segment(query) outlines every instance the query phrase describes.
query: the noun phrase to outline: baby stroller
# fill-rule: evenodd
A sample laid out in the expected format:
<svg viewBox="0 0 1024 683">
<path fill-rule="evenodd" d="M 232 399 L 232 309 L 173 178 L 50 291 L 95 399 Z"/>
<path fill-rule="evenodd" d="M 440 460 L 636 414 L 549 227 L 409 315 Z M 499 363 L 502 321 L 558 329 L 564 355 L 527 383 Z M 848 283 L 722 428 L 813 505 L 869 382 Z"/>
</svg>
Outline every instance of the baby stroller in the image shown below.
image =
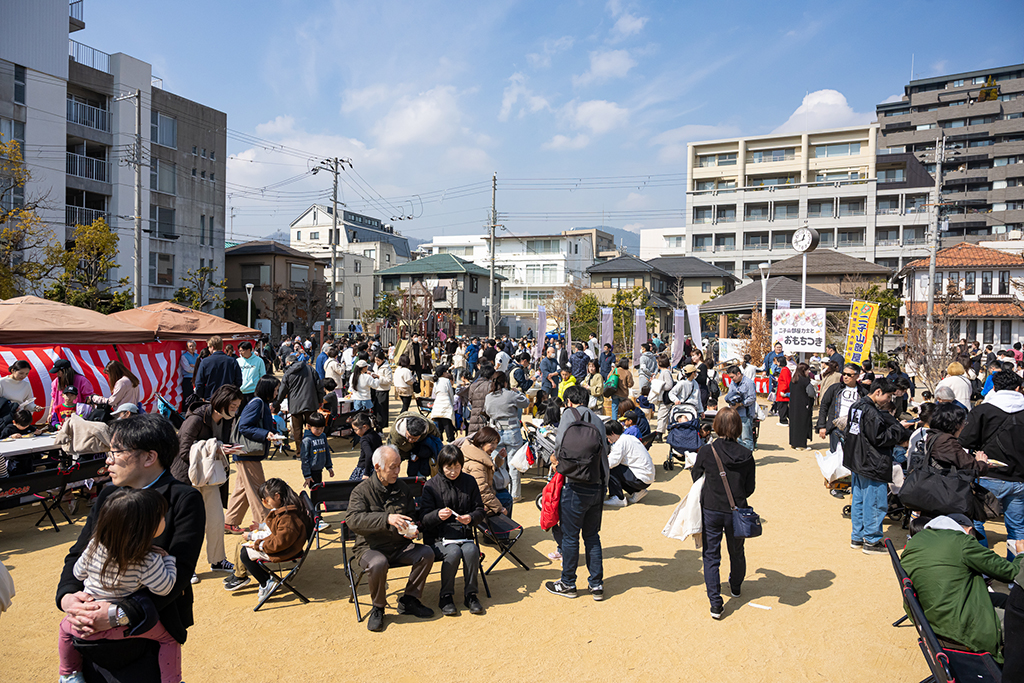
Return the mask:
<svg viewBox="0 0 1024 683">
<path fill-rule="evenodd" d="M 696 452 L 705 442 L 702 436 L 702 430 L 700 418 L 690 406 L 680 405 L 672 409 L 669 417 L 668 432 L 665 439 L 669 446 L 668 456 L 663 465 L 665 471 L 673 471 L 675 459 L 685 466 L 685 452 Z"/>
</svg>

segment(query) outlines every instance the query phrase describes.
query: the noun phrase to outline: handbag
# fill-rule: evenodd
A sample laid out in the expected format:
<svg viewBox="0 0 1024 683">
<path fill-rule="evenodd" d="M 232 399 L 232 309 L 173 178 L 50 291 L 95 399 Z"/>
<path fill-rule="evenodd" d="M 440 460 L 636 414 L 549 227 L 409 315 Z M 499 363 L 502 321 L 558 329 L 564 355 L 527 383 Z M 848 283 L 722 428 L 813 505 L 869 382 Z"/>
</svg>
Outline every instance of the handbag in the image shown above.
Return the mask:
<svg viewBox="0 0 1024 683">
<path fill-rule="evenodd" d="M 266 442 L 255 441 L 242 434 L 239 429 L 240 419 L 235 419 L 232 427 L 231 438 L 232 443 L 242 446 L 245 454 L 262 453 L 266 452 Z M 260 414 L 263 414 L 262 399 L 254 398 L 252 402 L 260 401 L 261 409 Z"/>
<path fill-rule="evenodd" d="M 617 369 L 610 372 L 604 384 L 603 393 L 604 397 L 611 397 L 617 392 L 619 385 L 619 377 Z"/>
<path fill-rule="evenodd" d="M 758 514 L 750 506 L 741 508 L 737 508 L 725 470 L 714 443 L 711 446 L 730 505 L 732 513 L 733 533 L 736 538 L 751 538 L 760 536 L 762 532 L 762 525 Z"/>
<path fill-rule="evenodd" d="M 920 447 L 910 456 L 909 469 L 899 493 L 900 501 L 909 509 L 935 514 L 945 514 L 956 513 L 963 514 L 974 520 L 985 520 L 986 516 L 983 501 L 984 494 L 989 492 L 975 481 L 974 474 L 968 470 L 959 470 L 952 466 L 947 473 L 931 465 L 931 457 L 928 447 L 929 441 L 926 436 L 924 447 Z"/>
</svg>

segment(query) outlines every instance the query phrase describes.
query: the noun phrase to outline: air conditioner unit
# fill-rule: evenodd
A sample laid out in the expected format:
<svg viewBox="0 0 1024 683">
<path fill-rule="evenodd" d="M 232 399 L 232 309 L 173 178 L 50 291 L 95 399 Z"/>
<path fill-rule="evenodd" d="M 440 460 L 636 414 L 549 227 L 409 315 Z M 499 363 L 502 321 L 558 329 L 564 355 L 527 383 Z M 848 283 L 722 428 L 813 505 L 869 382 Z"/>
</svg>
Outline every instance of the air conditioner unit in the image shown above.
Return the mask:
<svg viewBox="0 0 1024 683">
<path fill-rule="evenodd" d="M 1024 231 L 1018 230 L 1009 230 L 1007 233 L 1007 240 L 1019 240 L 1024 238 Z"/>
</svg>

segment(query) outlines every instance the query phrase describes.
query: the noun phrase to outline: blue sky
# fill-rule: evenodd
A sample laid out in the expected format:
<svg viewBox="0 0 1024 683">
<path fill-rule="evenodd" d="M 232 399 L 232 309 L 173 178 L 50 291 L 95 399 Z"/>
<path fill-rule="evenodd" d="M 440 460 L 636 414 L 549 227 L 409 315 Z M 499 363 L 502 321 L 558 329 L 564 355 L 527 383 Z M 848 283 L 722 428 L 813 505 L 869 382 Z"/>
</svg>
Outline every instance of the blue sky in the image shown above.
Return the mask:
<svg viewBox="0 0 1024 683">
<path fill-rule="evenodd" d="M 293 0 L 150 3 L 85 0 L 86 29 L 73 37 L 105 52 L 123 52 L 152 63 L 165 88 L 228 113 L 229 205 L 236 209 L 235 232 L 257 236 L 281 229 L 331 183 L 328 174 L 305 177 L 254 197 L 251 191 L 301 175 L 311 166 L 303 157 L 252 144 L 247 134 L 316 155 L 350 157 L 355 168 L 343 176 L 342 197 L 352 209 L 383 218 L 413 216 L 394 225 L 405 234 L 418 238 L 479 232 L 488 219 L 491 173 L 498 172 L 498 209 L 508 230 L 520 235 L 603 223 L 632 230 L 683 224 L 686 141 L 768 133 L 781 128 L 852 126 L 874 120 L 874 105 L 902 92 L 913 70 L 917 78 L 1024 62 L 1024 2 L 627 2 L 317 2 Z"/>
</svg>

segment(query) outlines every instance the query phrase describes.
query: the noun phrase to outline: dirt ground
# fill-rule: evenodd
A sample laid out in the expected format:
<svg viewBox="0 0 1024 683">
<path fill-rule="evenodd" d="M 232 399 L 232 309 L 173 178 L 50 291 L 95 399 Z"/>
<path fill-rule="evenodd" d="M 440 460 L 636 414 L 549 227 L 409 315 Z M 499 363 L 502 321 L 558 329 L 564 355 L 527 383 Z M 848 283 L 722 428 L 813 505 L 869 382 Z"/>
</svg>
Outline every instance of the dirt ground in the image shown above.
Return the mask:
<svg viewBox="0 0 1024 683">
<path fill-rule="evenodd" d="M 757 458 L 757 489 L 750 502 L 764 519 L 764 536 L 746 542 L 748 571 L 740 599 L 726 597 L 724 619 L 710 618 L 698 549 L 660 535 L 665 522 L 692 482 L 687 470 L 663 471 L 667 445 L 653 447 L 658 479 L 642 503 L 604 511 L 602 532 L 606 601 L 595 603 L 584 590 L 574 601 L 546 593 L 542 583 L 558 578 L 560 568 L 546 557 L 555 543 L 538 525 L 538 511 L 531 501 L 542 489 L 540 478 L 524 480 L 524 501 L 512 513 L 527 529 L 515 550 L 531 568 L 528 572 L 504 560 L 489 576 L 493 598 L 483 600 L 487 614 L 423 620 L 397 615 L 393 608 L 404 583 L 404 569 L 390 582 L 386 632 L 372 633 L 356 620 L 342 566 L 338 527 L 325 533 L 325 546 L 312 552 L 295 585 L 313 601 L 309 605 L 281 592 L 257 614 L 255 588 L 228 593 L 201 555 L 195 606 L 196 622 L 182 651 L 185 681 L 251 682 L 347 680 L 549 680 L 557 677 L 588 681 L 697 678 L 712 681 L 837 681 L 918 680 L 928 674 L 911 627 L 892 628 L 903 608 L 888 556 L 869 556 L 849 548 L 850 523 L 840 515 L 844 502 L 828 496 L 811 452 L 790 450 L 786 430 L 774 417 L 763 425 Z M 81 512 L 73 528 L 35 528 L 36 506 L 0 513 L 0 560 L 10 569 L 18 591 L 11 609 L 0 617 L 0 681 L 40 681 L 56 679 L 58 612 L 54 595 L 64 555 L 85 521 Z M 264 464 L 267 476 L 281 476 L 297 488 L 302 482 L 298 461 L 275 459 Z M 355 453 L 348 449 L 334 458 L 336 477 L 347 477 L 355 462 Z M 436 608 L 439 577 L 436 564 L 424 594 L 424 603 Z M 887 534 L 902 548 L 906 532 L 887 522 Z M 1002 543 L 1003 525 L 990 525 L 990 537 Z M 586 570 L 581 566 L 578 585 L 586 586 Z M 228 537 L 230 557 L 236 537 Z"/>
</svg>

